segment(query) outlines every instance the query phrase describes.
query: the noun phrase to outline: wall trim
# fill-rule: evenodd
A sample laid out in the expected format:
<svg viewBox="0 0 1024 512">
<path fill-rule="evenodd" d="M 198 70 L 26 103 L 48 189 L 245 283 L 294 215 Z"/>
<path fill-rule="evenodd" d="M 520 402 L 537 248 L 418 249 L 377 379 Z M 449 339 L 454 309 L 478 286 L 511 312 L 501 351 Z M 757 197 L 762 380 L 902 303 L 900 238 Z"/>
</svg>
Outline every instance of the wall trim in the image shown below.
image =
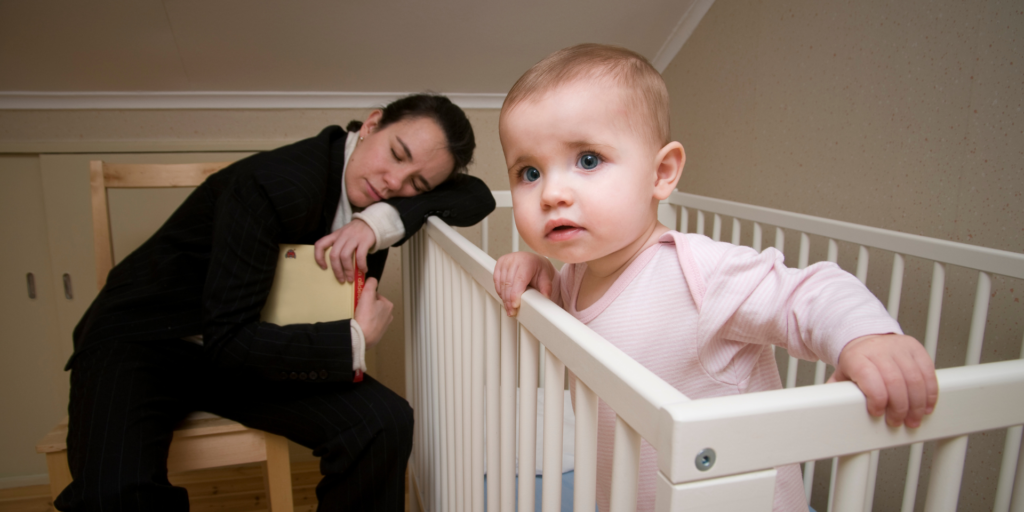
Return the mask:
<svg viewBox="0 0 1024 512">
<path fill-rule="evenodd" d="M 126 110 L 137 109 L 327 109 L 350 108 L 375 108 L 412 93 L 322 92 L 257 92 L 235 91 L 181 92 L 50 92 L 8 91 L 0 93 L 0 110 L 67 110 L 100 109 Z M 487 93 L 444 93 L 456 104 L 465 109 L 499 109 L 504 101 L 505 94 Z"/>
<path fill-rule="evenodd" d="M 0 478 L 0 489 L 7 489 L 40 485 L 49 485 L 49 478 L 48 474 L 44 473 L 43 474 L 25 475 L 21 476 L 7 477 Z"/>
<path fill-rule="evenodd" d="M 296 139 L 212 140 L 191 139 L 165 140 L 82 140 L 46 140 L 0 141 L 0 154 L 78 154 L 101 153 L 163 153 L 186 152 L 253 152 L 271 150 L 295 142 Z"/>
<path fill-rule="evenodd" d="M 714 2 L 714 0 L 694 0 L 690 7 L 683 15 L 674 29 L 651 62 L 658 72 L 662 73 L 672 61 L 692 34 L 699 23 Z"/>
</svg>

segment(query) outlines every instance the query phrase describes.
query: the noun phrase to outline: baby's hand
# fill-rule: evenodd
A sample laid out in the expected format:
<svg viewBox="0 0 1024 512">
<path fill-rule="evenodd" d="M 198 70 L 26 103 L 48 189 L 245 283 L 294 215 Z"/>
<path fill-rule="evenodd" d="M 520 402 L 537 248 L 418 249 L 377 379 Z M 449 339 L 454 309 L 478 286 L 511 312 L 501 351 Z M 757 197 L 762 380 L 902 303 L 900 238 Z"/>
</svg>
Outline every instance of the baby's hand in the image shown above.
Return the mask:
<svg viewBox="0 0 1024 512">
<path fill-rule="evenodd" d="M 517 252 L 502 256 L 498 259 L 494 273 L 494 279 L 495 289 L 502 301 L 507 315 L 511 317 L 516 315 L 520 304 L 520 298 L 528 285 L 533 287 L 547 297 L 551 297 L 553 279 L 555 274 L 555 270 L 552 264 L 546 259 L 538 255 L 527 252 Z"/>
<path fill-rule="evenodd" d="M 912 429 L 920 426 L 923 415 L 932 413 L 938 397 L 938 387 L 934 365 L 921 343 L 909 336 L 890 334 L 865 336 L 855 339 L 846 345 L 840 355 L 839 363 L 829 382 L 850 380 L 857 384 L 867 399 L 868 413 L 877 417 L 885 413 L 887 424 L 895 428 L 904 423 Z"/>
</svg>

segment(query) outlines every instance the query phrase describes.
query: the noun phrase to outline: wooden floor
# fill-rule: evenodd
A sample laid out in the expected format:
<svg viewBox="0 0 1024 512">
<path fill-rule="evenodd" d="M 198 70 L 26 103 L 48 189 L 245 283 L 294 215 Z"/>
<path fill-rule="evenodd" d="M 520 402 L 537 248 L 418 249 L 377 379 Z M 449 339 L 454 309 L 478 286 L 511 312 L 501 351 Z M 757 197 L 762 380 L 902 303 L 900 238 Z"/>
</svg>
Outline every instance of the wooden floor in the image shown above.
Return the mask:
<svg viewBox="0 0 1024 512">
<path fill-rule="evenodd" d="M 256 464 L 183 473 L 170 476 L 171 482 L 188 490 L 192 512 L 255 512 L 267 510 L 262 467 Z M 0 490 L 0 512 L 48 512 L 53 510 L 48 485 L 35 486 Z M 292 470 L 293 494 L 296 512 L 315 511 L 317 504 L 315 488 L 320 479 L 318 461 L 293 463 Z"/>
</svg>

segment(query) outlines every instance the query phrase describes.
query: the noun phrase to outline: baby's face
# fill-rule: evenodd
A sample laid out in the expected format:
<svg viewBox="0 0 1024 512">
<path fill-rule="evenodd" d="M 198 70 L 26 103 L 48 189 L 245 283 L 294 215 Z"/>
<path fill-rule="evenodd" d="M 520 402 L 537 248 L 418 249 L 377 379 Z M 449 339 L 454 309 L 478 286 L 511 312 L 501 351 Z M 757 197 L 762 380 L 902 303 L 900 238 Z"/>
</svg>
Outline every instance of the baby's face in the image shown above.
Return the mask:
<svg viewBox="0 0 1024 512">
<path fill-rule="evenodd" d="M 540 254 L 571 263 L 597 260 L 621 250 L 643 233 L 656 218 L 657 201 L 654 197 L 655 163 L 659 147 L 637 130 L 625 103 L 618 87 L 579 82 L 564 85 L 537 98 L 530 98 L 503 114 L 499 131 L 508 170 L 516 225 L 525 242 Z"/>
</svg>

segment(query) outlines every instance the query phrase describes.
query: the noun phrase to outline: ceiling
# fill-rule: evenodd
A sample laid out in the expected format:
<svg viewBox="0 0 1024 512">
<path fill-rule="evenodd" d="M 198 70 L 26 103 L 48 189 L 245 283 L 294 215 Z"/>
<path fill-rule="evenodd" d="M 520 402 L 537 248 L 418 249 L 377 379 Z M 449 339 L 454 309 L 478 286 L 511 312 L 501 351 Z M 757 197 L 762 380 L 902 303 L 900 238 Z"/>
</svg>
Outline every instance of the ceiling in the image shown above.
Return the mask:
<svg viewBox="0 0 1024 512">
<path fill-rule="evenodd" d="M 514 2 L 490 0 L 443 0 L 430 2 L 407 0 L 347 1 L 309 0 L 0 0 L 0 94 L 14 92 L 258 92 L 410 92 L 427 90 L 446 93 L 504 93 L 528 67 L 552 51 L 583 41 L 621 45 L 634 50 L 665 67 L 710 4 L 710 0 L 525 0 Z"/>
</svg>

